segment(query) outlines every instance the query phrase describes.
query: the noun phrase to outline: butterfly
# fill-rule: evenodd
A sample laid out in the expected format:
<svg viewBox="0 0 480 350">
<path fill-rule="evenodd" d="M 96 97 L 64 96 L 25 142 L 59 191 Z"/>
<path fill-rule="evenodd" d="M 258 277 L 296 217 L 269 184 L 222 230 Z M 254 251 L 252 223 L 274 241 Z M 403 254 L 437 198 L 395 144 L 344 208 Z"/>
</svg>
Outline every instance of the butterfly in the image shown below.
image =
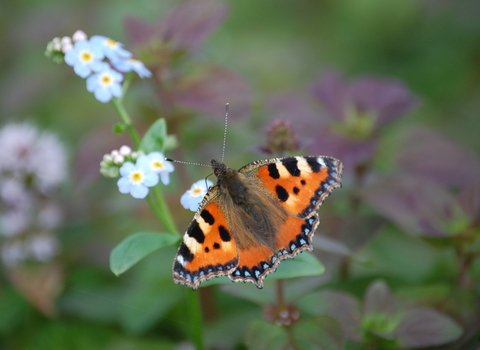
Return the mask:
<svg viewBox="0 0 480 350">
<path fill-rule="evenodd" d="M 322 156 L 296 156 L 255 161 L 244 166 L 237 171 L 216 160 L 210 162 L 217 180 L 217 184 L 209 189 L 194 216 L 193 220 L 184 235 L 173 264 L 173 278 L 175 282 L 196 289 L 202 282 L 217 276 L 227 276 L 234 281 L 253 282 L 258 288 L 262 288 L 265 276 L 274 271 L 282 260 L 292 258 L 300 252 L 312 250 L 312 237 L 319 223 L 318 210 L 324 200 L 335 188 L 340 187 L 343 167 L 342 162 L 332 157 Z"/>
</svg>

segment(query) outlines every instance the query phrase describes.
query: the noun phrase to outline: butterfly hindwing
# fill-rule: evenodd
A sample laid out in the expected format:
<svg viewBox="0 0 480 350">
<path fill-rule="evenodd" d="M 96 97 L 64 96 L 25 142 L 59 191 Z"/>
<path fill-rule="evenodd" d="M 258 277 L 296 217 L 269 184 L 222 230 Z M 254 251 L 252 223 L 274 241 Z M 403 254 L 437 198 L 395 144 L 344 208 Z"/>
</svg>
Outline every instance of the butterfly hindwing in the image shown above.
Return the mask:
<svg viewBox="0 0 480 350">
<path fill-rule="evenodd" d="M 288 258 L 292 258 L 300 252 L 308 250 L 312 250 L 311 239 L 315 230 L 318 225 L 318 215 L 314 215 L 309 218 L 305 219 L 289 216 L 280 227 L 275 240 L 275 248 L 273 249 L 264 245 L 238 250 L 239 253 L 238 266 L 229 276 L 233 281 L 246 281 L 253 282 L 257 287 L 262 288 L 264 278 L 270 273 L 275 271 L 281 261 Z"/>
<path fill-rule="evenodd" d="M 298 156 L 294 157 L 277 158 L 250 163 L 238 171 L 258 178 L 264 188 L 268 190 L 270 194 L 277 198 L 281 206 L 287 210 L 290 214 L 300 217 L 305 218 L 312 216 L 316 211 L 324 200 L 331 192 L 335 188 L 340 187 L 342 171 L 343 166 L 341 162 L 335 158 L 322 156 Z"/>
<path fill-rule="evenodd" d="M 219 202 L 218 189 L 216 185 L 206 196 L 189 227 L 183 236 L 183 240 L 179 248 L 174 262 L 173 271 L 174 281 L 191 287 L 195 289 L 201 282 L 217 276 L 230 274 L 238 264 L 238 255 L 236 243 L 225 215 Z"/>
</svg>

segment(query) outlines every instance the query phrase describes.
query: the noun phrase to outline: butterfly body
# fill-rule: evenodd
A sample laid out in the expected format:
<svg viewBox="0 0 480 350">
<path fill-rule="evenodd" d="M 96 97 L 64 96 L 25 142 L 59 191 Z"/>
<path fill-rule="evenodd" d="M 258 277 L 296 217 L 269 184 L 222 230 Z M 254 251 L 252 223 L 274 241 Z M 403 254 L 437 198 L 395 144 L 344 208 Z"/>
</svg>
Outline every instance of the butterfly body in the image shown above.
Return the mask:
<svg viewBox="0 0 480 350">
<path fill-rule="evenodd" d="M 276 269 L 281 260 L 295 256 L 299 252 L 312 249 L 311 240 L 318 225 L 317 209 L 333 189 L 340 186 L 342 169 L 342 164 L 339 160 L 329 157 L 299 157 L 276 158 L 250 163 L 238 170 L 231 169 L 222 163 L 212 160 L 211 164 L 218 183 L 208 191 L 185 234 L 174 262 L 173 275 L 176 282 L 195 288 L 203 281 L 224 274 L 234 281 L 249 281 L 262 288 L 264 276 Z"/>
</svg>

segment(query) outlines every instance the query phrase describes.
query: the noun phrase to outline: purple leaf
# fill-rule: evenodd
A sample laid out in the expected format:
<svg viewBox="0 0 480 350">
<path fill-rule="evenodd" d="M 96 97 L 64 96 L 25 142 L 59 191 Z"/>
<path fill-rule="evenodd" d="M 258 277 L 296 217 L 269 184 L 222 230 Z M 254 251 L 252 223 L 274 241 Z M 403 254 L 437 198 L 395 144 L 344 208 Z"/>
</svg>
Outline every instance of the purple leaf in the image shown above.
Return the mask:
<svg viewBox="0 0 480 350">
<path fill-rule="evenodd" d="M 365 77 L 354 82 L 350 85 L 349 94 L 351 101 L 359 111 L 371 111 L 375 113 L 377 120 L 377 126 L 379 127 L 403 115 L 413 108 L 418 102 L 417 98 L 413 96 L 406 86 L 400 80 L 390 79 L 386 79 L 371 77 Z"/>
<path fill-rule="evenodd" d="M 458 144 L 433 130 L 425 127 L 421 127 L 410 130 L 404 137 L 401 147 L 401 152 L 398 158 L 398 162 L 403 169 L 401 170 L 410 176 L 417 175 L 452 186 L 460 186 L 478 179 L 480 172 L 480 159 L 471 151 Z"/>
<path fill-rule="evenodd" d="M 267 103 L 267 114 L 271 119 L 290 120 L 295 120 L 295 127 L 303 131 L 307 131 L 311 130 L 313 122 L 319 129 L 327 121 L 319 115 L 318 111 L 315 111 L 307 100 L 299 96 L 291 94 L 281 94 L 271 97 Z"/>
<path fill-rule="evenodd" d="M 382 182 L 371 186 L 362 192 L 362 197 L 380 213 L 401 227 L 408 233 L 425 235 L 435 237 L 445 237 L 451 234 L 448 229 L 450 223 L 457 218 L 461 218 L 462 212 L 455 200 L 454 196 L 441 186 L 429 181 L 422 179 L 417 179 L 398 175 L 387 178 Z"/>
<path fill-rule="evenodd" d="M 331 118 L 339 121 L 343 121 L 348 117 L 347 112 L 353 108 L 360 114 L 364 113 L 373 114 L 376 118 L 376 128 L 390 122 L 406 113 L 417 104 L 418 100 L 400 80 L 365 76 L 349 82 L 339 72 L 326 72 L 323 77 L 313 84 L 311 89 L 312 95 L 320 101 Z"/>
<path fill-rule="evenodd" d="M 314 136 L 313 144 L 310 148 L 314 154 L 324 154 L 341 159 L 344 164 L 345 168 L 344 172 L 347 173 L 351 172 L 353 167 L 358 164 L 369 161 L 375 155 L 377 146 L 377 140 L 355 140 L 336 135 L 326 129 L 312 127 L 311 133 L 317 132 Z"/>
<path fill-rule="evenodd" d="M 322 78 L 313 83 L 311 89 L 312 95 L 319 100 L 326 111 L 329 118 L 341 121 L 344 117 L 344 110 L 347 97 L 347 88 L 343 76 L 339 72 L 331 71 L 323 74 Z"/>
<path fill-rule="evenodd" d="M 223 2 L 212 0 L 190 0 L 181 3 L 169 14 L 163 20 L 159 22 L 157 31 L 162 39 L 172 44 L 177 48 L 192 50 L 197 48 L 202 42 L 225 18 L 227 11 L 227 5 Z"/>
<path fill-rule="evenodd" d="M 156 32 L 155 25 L 146 22 L 139 18 L 133 16 L 129 16 L 124 19 L 124 25 L 126 33 L 127 38 L 130 43 L 135 46 L 141 46 L 146 44 L 154 38 Z"/>
<path fill-rule="evenodd" d="M 386 283 L 382 280 L 378 280 L 371 283 L 368 288 L 365 295 L 364 308 L 364 313 L 369 314 L 392 314 L 395 310 L 396 303 L 395 299 L 391 293 L 390 289 Z"/>
<path fill-rule="evenodd" d="M 230 118 L 235 119 L 245 115 L 249 110 L 251 98 L 250 89 L 242 77 L 235 73 L 222 67 L 214 66 L 205 69 L 200 73 L 189 76 L 178 82 L 175 87 L 170 96 L 174 102 L 190 108 L 197 109 L 205 113 L 223 118 L 224 116 L 224 107 L 226 102 L 230 102 Z"/>
<path fill-rule="evenodd" d="M 361 316 L 358 301 L 350 295 L 346 293 L 334 291 L 323 291 L 321 292 L 313 293 L 306 296 L 299 300 L 298 305 L 300 307 L 307 312 L 317 315 L 327 315 L 335 319 L 339 322 L 346 337 L 352 340 L 359 340 L 360 338 L 358 331 Z"/>
<path fill-rule="evenodd" d="M 396 338 L 398 339 L 401 348 L 411 348 L 437 346 L 451 342 L 459 338 L 463 331 L 459 324 L 448 316 L 432 309 L 424 308 L 420 308 L 406 311 L 395 331 Z"/>
</svg>

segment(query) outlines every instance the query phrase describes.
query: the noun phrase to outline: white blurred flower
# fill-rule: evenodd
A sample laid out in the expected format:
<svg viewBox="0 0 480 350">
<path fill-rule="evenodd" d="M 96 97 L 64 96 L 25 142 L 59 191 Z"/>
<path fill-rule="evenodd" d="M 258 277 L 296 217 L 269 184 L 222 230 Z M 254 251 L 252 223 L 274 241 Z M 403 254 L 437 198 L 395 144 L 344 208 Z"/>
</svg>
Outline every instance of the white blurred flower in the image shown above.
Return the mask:
<svg viewBox="0 0 480 350">
<path fill-rule="evenodd" d="M 130 154 L 132 150 L 131 149 L 129 146 L 124 145 L 120 147 L 119 152 L 121 155 L 126 156 Z"/>
<path fill-rule="evenodd" d="M 66 179 L 66 154 L 63 146 L 56 136 L 48 132 L 42 132 L 32 125 L 27 123 L 14 123 L 4 126 L 0 131 L 0 148 L 2 151 L 2 157 L 0 157 L 0 172 L 10 173 L 16 176 L 31 176 L 34 183 L 42 192 L 58 185 Z"/>
<path fill-rule="evenodd" d="M 41 208 L 38 214 L 37 221 L 38 226 L 42 229 L 48 230 L 52 230 L 60 225 L 62 218 L 62 213 L 59 207 L 52 203 L 48 203 Z"/>
<path fill-rule="evenodd" d="M 57 254 L 58 250 L 58 242 L 55 237 L 45 234 L 38 234 L 31 237 L 26 243 L 26 249 L 29 255 L 35 260 L 44 262 L 49 260 Z"/>
<path fill-rule="evenodd" d="M 32 198 L 30 193 L 26 189 L 24 184 L 17 179 L 13 178 L 4 178 L 0 183 L 0 202 L 2 202 L 9 206 L 12 206 L 16 208 L 26 209 L 30 207 L 32 203 Z"/>
<path fill-rule="evenodd" d="M 27 252 L 22 242 L 5 242 L 1 248 L 1 257 L 4 264 L 9 267 L 17 265 L 22 262 L 27 258 Z"/>
<path fill-rule="evenodd" d="M 27 229 L 30 224 L 30 220 L 29 213 L 25 211 L 21 210 L 14 210 L 6 210 L 1 213 L 0 218 L 0 235 L 6 237 L 13 237 L 18 235 Z"/>
<path fill-rule="evenodd" d="M 82 41 L 87 39 L 87 37 L 86 33 L 80 30 L 78 30 L 73 34 L 72 39 L 75 42 Z"/>
</svg>

